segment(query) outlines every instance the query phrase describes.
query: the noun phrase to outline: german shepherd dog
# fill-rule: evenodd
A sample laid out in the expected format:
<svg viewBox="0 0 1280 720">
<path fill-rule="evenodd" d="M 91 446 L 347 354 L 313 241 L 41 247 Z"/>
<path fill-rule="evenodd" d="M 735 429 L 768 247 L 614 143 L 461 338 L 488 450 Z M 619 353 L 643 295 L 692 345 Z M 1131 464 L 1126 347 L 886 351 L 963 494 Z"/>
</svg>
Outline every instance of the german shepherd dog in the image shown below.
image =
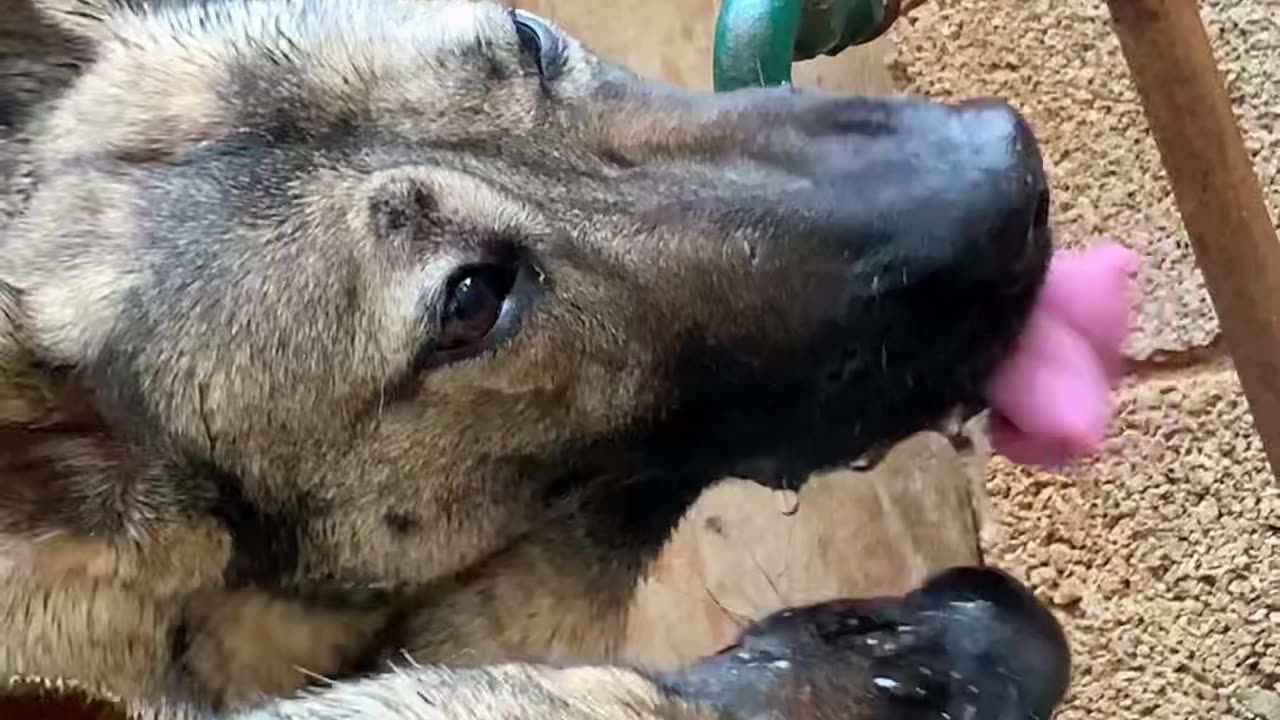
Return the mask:
<svg viewBox="0 0 1280 720">
<path fill-rule="evenodd" d="M 789 88 L 700 95 L 646 81 L 602 59 L 544 19 L 487 2 L 396 0 L 2 0 L 3 204 L 0 246 L 0 677 L 89 688 L 143 718 L 604 718 L 933 718 L 1019 720 L 1049 716 L 1067 688 L 1068 652 L 1060 627 L 1023 586 L 995 570 L 955 568 L 907 596 L 852 600 L 784 611 L 749 627 L 733 647 L 672 673 L 624 667 L 616 660 L 626 609 L 645 568 L 699 494 L 727 475 L 790 483 L 981 407 L 980 388 L 1020 333 L 1052 253 L 1041 159 L 1029 126 L 1006 104 L 836 97 Z"/>
</svg>

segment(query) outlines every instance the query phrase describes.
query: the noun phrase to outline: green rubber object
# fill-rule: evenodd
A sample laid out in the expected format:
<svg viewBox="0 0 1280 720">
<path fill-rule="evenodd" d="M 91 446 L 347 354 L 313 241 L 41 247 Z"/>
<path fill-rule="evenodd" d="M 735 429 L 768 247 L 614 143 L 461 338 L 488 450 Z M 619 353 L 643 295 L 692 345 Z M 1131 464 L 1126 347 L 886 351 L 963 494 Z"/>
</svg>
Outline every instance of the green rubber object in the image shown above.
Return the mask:
<svg viewBox="0 0 1280 720">
<path fill-rule="evenodd" d="M 897 0 L 723 0 L 716 24 L 713 64 L 713 86 L 718 92 L 748 87 L 765 87 L 791 84 L 792 62 L 808 60 L 821 54 L 834 55 L 850 46 L 867 42 L 880 35 L 896 16 Z"/>
</svg>

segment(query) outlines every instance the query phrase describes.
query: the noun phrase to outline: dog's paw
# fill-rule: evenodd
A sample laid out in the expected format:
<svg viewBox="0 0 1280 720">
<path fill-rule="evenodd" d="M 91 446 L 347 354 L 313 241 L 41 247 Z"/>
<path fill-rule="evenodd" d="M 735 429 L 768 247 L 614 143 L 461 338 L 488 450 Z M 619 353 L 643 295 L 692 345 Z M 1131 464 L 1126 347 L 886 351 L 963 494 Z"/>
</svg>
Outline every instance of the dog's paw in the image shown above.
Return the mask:
<svg viewBox="0 0 1280 720">
<path fill-rule="evenodd" d="M 661 677 L 661 683 L 687 700 L 707 703 L 736 720 L 772 719 L 987 720 L 1044 720 L 1051 716 L 1066 691 L 1070 673 L 1069 649 L 1060 625 L 1026 588 L 1004 573 L 989 569 L 965 568 L 940 573 L 921 588 L 903 597 L 826 603 L 781 611 L 746 628 L 734 645 L 681 670 Z"/>
</svg>

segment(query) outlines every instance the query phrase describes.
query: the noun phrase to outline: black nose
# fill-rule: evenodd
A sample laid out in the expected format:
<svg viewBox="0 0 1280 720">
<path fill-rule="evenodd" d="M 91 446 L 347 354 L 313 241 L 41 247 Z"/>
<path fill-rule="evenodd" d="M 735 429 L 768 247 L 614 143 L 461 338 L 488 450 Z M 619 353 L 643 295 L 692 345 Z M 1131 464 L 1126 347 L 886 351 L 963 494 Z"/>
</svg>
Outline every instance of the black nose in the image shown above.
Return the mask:
<svg viewBox="0 0 1280 720">
<path fill-rule="evenodd" d="M 1049 610 L 1039 603 L 1029 589 L 1001 571 L 990 568 L 956 568 L 940 573 L 907 598 L 908 614 L 923 631 L 932 634 L 951 671 L 972 689 L 960 704 L 979 709 L 986 703 L 1003 704 L 1005 715 L 993 711 L 988 717 L 1049 718 L 1066 693 L 1071 675 L 1070 651 L 1064 632 Z"/>
<path fill-rule="evenodd" d="M 833 99 L 810 107 L 802 123 L 803 142 L 801 174 L 811 178 L 817 191 L 799 189 L 784 198 L 808 224 L 815 242 L 796 252 L 838 252 L 853 265 L 853 293 L 860 295 L 912 288 L 916 280 L 944 280 L 947 287 L 961 290 L 1037 283 L 1043 274 L 1050 248 L 1047 228 L 1049 200 L 1041 152 L 1030 125 L 1013 107 L 1001 101 L 980 101 L 950 105 L 914 99 Z"/>
<path fill-rule="evenodd" d="M 1016 273 L 1044 265 L 1050 199 L 1039 145 L 1029 124 L 1008 104 L 996 101 L 974 101 L 957 106 L 954 110 L 961 135 L 960 144 L 975 154 L 974 167 L 981 168 L 986 161 L 990 176 L 985 182 L 976 178 L 977 187 L 970 201 L 977 206 L 976 213 L 987 213 L 1002 231 L 995 236 L 995 243 L 979 244 L 989 254 L 987 261 L 998 267 L 1004 264 Z"/>
<path fill-rule="evenodd" d="M 889 254 L 909 275 L 943 270 L 958 284 L 988 285 L 1006 276 L 1010 282 L 1027 273 L 1035 279 L 1047 258 L 1048 193 L 1040 149 L 1029 124 L 1011 105 L 996 101 L 978 101 L 955 106 L 914 102 L 903 104 L 896 126 L 897 160 L 886 162 L 885 179 L 898 197 L 896 202 L 887 198 L 883 209 L 868 219 L 887 230 L 897 251 Z"/>
<path fill-rule="evenodd" d="M 991 100 L 967 102 L 954 107 L 962 132 L 968 132 L 968 137 L 962 136 L 960 141 L 976 155 L 989 155 L 988 161 L 993 171 L 1002 174 L 1010 180 L 1010 187 L 1004 190 L 993 188 L 994 194 L 988 199 L 994 212 L 1008 212 L 1015 222 L 1024 222 L 1029 218 L 1032 229 L 1044 228 L 1048 223 L 1049 205 L 1049 193 L 1045 178 L 1042 155 L 1032 129 L 1022 116 L 1007 103 Z"/>
<path fill-rule="evenodd" d="M 1000 571 L 984 568 L 960 568 L 937 575 L 922 588 L 905 596 L 835 601 L 787 609 L 748 626 L 732 646 L 666 678 L 671 685 L 688 696 L 737 707 L 743 716 L 847 717 L 889 719 L 1048 720 L 1066 693 L 1070 674 L 1069 648 L 1059 624 L 1024 586 Z M 806 712 L 815 706 L 828 712 Z"/>
<path fill-rule="evenodd" d="M 1029 210 L 1034 223 L 1042 225 L 1047 221 L 1048 201 L 1042 158 L 1036 138 L 1026 120 L 1007 103 L 991 100 L 964 102 L 953 107 L 954 118 L 953 123 L 958 147 L 968 148 L 975 168 L 985 168 L 1008 179 L 1010 186 L 1005 189 L 992 186 L 993 195 L 987 199 L 996 209 L 1003 203 L 1006 211 L 1024 220 Z"/>
</svg>

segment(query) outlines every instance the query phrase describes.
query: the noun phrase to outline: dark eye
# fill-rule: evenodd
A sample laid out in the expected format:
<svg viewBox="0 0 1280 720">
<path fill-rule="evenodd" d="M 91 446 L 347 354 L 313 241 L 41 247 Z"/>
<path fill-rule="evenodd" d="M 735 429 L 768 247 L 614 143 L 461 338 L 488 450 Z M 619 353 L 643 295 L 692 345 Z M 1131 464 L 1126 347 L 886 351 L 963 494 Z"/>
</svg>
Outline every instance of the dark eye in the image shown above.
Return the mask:
<svg viewBox="0 0 1280 720">
<path fill-rule="evenodd" d="M 563 59 L 563 44 L 561 36 L 538 17 L 520 10 L 512 10 L 511 15 L 522 50 L 535 64 L 540 75 L 545 78 L 551 78 L 559 69 Z"/>
<path fill-rule="evenodd" d="M 457 273 L 450 281 L 437 337 L 433 344 L 436 351 L 444 352 L 460 350 L 478 344 L 488 336 L 500 318 L 505 301 L 515 282 L 515 270 L 504 266 L 490 265 L 467 268 Z"/>
</svg>

